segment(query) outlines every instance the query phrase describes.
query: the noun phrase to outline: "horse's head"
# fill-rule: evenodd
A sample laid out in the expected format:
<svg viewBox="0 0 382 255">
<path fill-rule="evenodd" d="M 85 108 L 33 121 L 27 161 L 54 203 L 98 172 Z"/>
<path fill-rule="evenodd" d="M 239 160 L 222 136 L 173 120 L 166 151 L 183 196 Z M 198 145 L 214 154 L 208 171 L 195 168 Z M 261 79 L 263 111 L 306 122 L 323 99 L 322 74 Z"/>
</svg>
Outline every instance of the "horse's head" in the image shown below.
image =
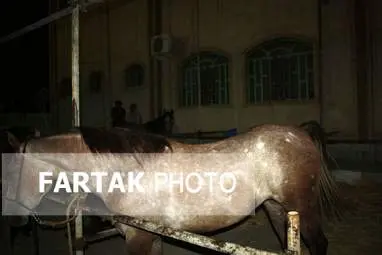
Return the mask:
<svg viewBox="0 0 382 255">
<path fill-rule="evenodd" d="M 169 110 L 163 109 L 163 112 L 162 117 L 164 121 L 164 128 L 166 133 L 168 134 L 172 134 L 173 128 L 175 122 L 174 113 L 173 109 Z"/>
<path fill-rule="evenodd" d="M 20 141 L 15 135 L 10 132 L 6 132 L 8 137 L 8 144 L 12 149 L 11 151 L 7 151 L 2 161 L 2 203 L 3 215 L 14 216 L 8 219 L 10 225 L 15 227 L 24 225 L 28 223 L 28 216 L 31 212 L 31 210 L 37 206 L 43 196 L 38 193 L 38 177 L 31 169 L 37 166 L 36 164 L 33 165 L 29 163 L 24 164 L 25 159 L 23 154 L 25 149 L 26 141 Z M 35 194 L 35 196 L 28 196 L 31 194 Z"/>
<path fill-rule="evenodd" d="M 5 145 L 2 148 L 2 153 L 3 153 L 1 162 L 2 164 L 1 168 L 2 176 L 2 191 L 1 189 L 2 197 L 2 213 L 5 215 L 19 215 L 23 213 L 21 211 L 19 214 L 19 209 L 17 205 L 14 201 L 16 200 L 15 191 L 17 189 L 16 185 L 18 176 L 16 171 L 13 171 L 13 168 L 18 160 L 16 153 L 20 152 L 21 148 L 21 143 L 18 138 L 9 131 L 4 132 L 5 135 L 1 142 Z M 8 224 L 15 227 L 26 225 L 28 221 L 28 217 L 6 217 Z"/>
</svg>

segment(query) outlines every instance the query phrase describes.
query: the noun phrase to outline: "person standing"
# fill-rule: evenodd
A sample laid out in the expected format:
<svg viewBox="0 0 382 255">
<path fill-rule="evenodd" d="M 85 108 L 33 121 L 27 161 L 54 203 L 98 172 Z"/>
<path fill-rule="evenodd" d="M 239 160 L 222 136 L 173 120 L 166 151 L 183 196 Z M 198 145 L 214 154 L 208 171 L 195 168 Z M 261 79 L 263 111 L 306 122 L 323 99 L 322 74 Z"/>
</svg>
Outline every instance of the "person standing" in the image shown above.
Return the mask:
<svg viewBox="0 0 382 255">
<path fill-rule="evenodd" d="M 115 104 L 111 111 L 112 123 L 112 127 L 122 127 L 126 122 L 126 111 L 122 106 L 122 102 L 119 100 L 118 100 L 114 102 L 116 103 Z"/>
<path fill-rule="evenodd" d="M 131 124 L 138 124 L 138 125 L 142 124 L 142 118 L 140 113 L 139 113 L 137 105 L 134 103 L 133 102 L 130 106 L 130 112 L 128 114 L 127 119 L 126 121 Z"/>
</svg>

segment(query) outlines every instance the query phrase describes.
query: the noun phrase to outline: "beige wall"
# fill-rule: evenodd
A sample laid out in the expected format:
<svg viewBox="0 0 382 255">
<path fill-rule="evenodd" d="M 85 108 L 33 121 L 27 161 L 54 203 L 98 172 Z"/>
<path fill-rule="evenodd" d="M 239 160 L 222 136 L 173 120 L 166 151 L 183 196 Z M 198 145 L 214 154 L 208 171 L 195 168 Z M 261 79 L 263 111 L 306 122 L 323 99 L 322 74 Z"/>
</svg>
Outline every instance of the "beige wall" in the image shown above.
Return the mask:
<svg viewBox="0 0 382 255">
<path fill-rule="evenodd" d="M 181 1 L 167 1 L 164 10 L 165 16 L 164 32 L 169 33 L 184 42 L 185 46 L 184 55 L 180 54 L 169 61 L 166 72 L 171 74 L 164 77 L 168 79 L 164 102 L 170 102 L 175 108 L 177 99 L 178 66 L 180 62 L 188 53 L 202 49 L 216 48 L 228 53 L 232 58 L 231 70 L 231 107 L 204 107 L 200 109 L 177 109 L 177 120 L 182 130 L 192 131 L 196 129 L 209 130 L 237 127 L 242 131 L 253 125 L 264 123 L 281 123 L 296 124 L 307 120 L 320 118 L 320 112 L 318 100 L 307 103 L 275 103 L 271 105 L 247 106 L 243 104 L 245 96 L 243 92 L 245 84 L 244 67 L 244 54 L 246 50 L 268 39 L 279 36 L 294 36 L 312 39 L 316 43 L 315 48 L 317 56 L 317 1 L 313 0 L 284 1 L 272 0 L 249 1 L 241 0 L 211 1 L 200 1 L 199 11 L 200 23 L 199 34 L 195 33 L 196 22 L 194 21 L 197 8 L 196 1 L 189 0 Z M 324 107 L 323 122 L 325 127 L 329 129 L 339 129 L 346 136 L 355 136 L 357 132 L 357 126 L 355 92 L 355 80 L 353 76 L 351 34 L 352 28 L 351 24 L 352 16 L 346 0 L 340 1 L 331 1 L 330 5 L 324 7 L 323 14 L 325 21 L 323 25 L 323 93 Z M 318 93 L 318 84 L 316 71 L 316 96 Z M 190 115 L 196 116 L 190 119 Z"/>
<path fill-rule="evenodd" d="M 354 40 L 352 6 L 350 5 L 352 1 L 344 0 L 330 1 L 329 5 L 323 7 L 323 30 L 322 39 L 323 43 L 322 62 L 323 110 L 323 114 L 324 126 L 330 129 L 335 129 L 340 131 L 344 137 L 356 137 L 358 132 L 357 105 L 356 74 Z"/>
<path fill-rule="evenodd" d="M 107 28 L 107 21 L 106 8 L 102 7 L 89 9 L 86 13 L 81 14 L 80 25 L 80 94 L 81 120 L 83 125 L 100 126 L 110 125 L 109 112 L 114 100 L 120 99 L 127 108 L 130 103 L 139 102 L 144 120 L 148 120 L 149 114 L 148 103 L 149 95 L 148 85 L 146 76 L 144 87 L 127 90 L 124 86 L 124 69 L 129 63 L 139 62 L 147 67 L 149 59 L 148 50 L 148 37 L 146 28 L 147 12 L 146 1 L 134 1 L 130 3 L 122 3 L 118 1 L 118 5 L 111 5 L 110 10 L 110 32 Z M 71 71 L 71 55 L 70 40 L 71 36 L 70 17 L 57 22 L 57 66 L 56 80 L 57 84 L 65 77 L 70 77 Z M 56 113 L 59 117 L 58 128 L 62 130 L 71 127 L 71 98 L 58 99 Z M 103 89 L 101 94 L 91 94 L 89 88 L 89 76 L 92 71 L 104 71 Z M 108 33 L 110 37 L 110 52 L 108 46 Z"/>
<path fill-rule="evenodd" d="M 316 34 L 315 1 L 296 1 L 295 5 L 288 1 L 272 1 L 267 0 L 257 1 L 232 0 L 220 1 L 200 1 L 199 10 L 200 25 L 198 34 L 196 20 L 197 2 L 192 0 L 178 1 L 166 1 L 164 12 L 164 32 L 169 33 L 183 41 L 185 50 L 180 54 L 169 61 L 166 72 L 172 73 L 164 76 L 169 80 L 163 83 L 167 85 L 165 95 L 165 102 L 171 102 L 171 106 L 176 108 L 177 100 L 178 67 L 182 59 L 192 52 L 205 49 L 215 48 L 227 53 L 231 57 L 230 76 L 230 97 L 231 105 L 227 107 L 205 107 L 197 109 L 176 109 L 176 119 L 181 130 L 192 131 L 199 129 L 206 130 L 219 130 L 236 127 L 242 131 L 253 125 L 264 123 L 297 123 L 306 120 L 319 118 L 319 111 L 317 102 L 306 104 L 294 103 L 290 104 L 278 104 L 263 106 L 245 106 L 245 96 L 244 55 L 247 50 L 268 39 L 278 36 L 291 35 L 316 40 Z M 277 4 L 277 10 L 284 9 L 289 11 L 275 13 Z"/>
<path fill-rule="evenodd" d="M 307 0 L 284 1 L 276 0 L 211 0 L 199 1 L 199 29 L 196 29 L 196 20 L 197 0 L 163 0 L 163 33 L 171 34 L 178 44 L 178 50 L 169 58 L 163 61 L 163 107 L 175 109 L 177 125 L 180 131 L 185 132 L 199 130 L 219 130 L 237 127 L 242 131 L 253 125 L 264 123 L 285 123 L 294 124 L 313 119 L 320 120 L 320 110 L 318 99 L 308 103 L 277 103 L 270 105 L 246 106 L 243 93 L 245 84 L 244 55 L 247 50 L 268 39 L 280 36 L 294 36 L 312 39 L 315 43 L 315 53 L 317 57 L 317 0 Z M 147 20 L 147 0 L 136 0 L 130 3 L 116 5 L 110 12 L 110 67 L 108 64 L 107 35 L 105 10 L 90 11 L 81 18 L 81 44 L 81 85 L 86 88 L 81 90 L 82 114 L 85 124 L 103 125 L 108 117 L 108 112 L 113 100 L 121 99 L 126 106 L 132 102 L 138 102 L 145 122 L 149 117 L 149 96 L 148 69 L 146 73 L 145 85 L 141 88 L 127 91 L 124 87 L 124 77 L 123 70 L 130 62 L 142 62 L 147 68 L 149 63 Z M 322 115 L 324 126 L 330 130 L 339 130 L 343 137 L 357 137 L 357 109 L 353 21 L 351 6 L 347 0 L 336 0 L 323 7 L 323 111 Z M 177 107 L 180 64 L 190 53 L 204 49 L 217 49 L 226 53 L 231 59 L 230 72 L 230 105 L 225 107 L 208 107 L 181 109 Z M 58 68 L 57 79 L 70 73 L 70 53 L 64 33 L 70 36 L 70 29 L 61 24 L 57 30 L 58 44 Z M 86 91 L 88 73 L 94 69 L 103 69 L 106 76 L 105 88 L 108 93 L 91 98 Z M 379 116 L 382 110 L 382 101 L 375 100 L 375 117 Z M 70 108 L 61 106 L 62 116 L 70 114 Z M 377 73 L 373 83 L 380 83 L 382 78 Z M 374 124 L 381 134 L 382 124 Z M 381 65 L 382 59 L 375 58 L 376 65 Z M 318 93 L 317 71 L 316 74 L 316 96 Z M 382 46 L 380 36 L 375 39 Z M 382 96 L 382 90 L 374 93 Z M 108 67 L 112 70 L 109 78 Z"/>
<path fill-rule="evenodd" d="M 379 70 L 382 70 L 382 16 L 380 15 L 380 11 L 382 8 L 382 1 L 376 0 L 370 0 L 371 3 L 369 16 L 369 20 L 371 24 L 371 29 L 372 33 L 371 37 L 372 55 L 371 53 L 372 59 L 371 60 L 373 73 L 372 71 L 369 76 L 372 87 L 370 92 L 373 96 L 373 101 L 370 108 L 373 113 L 372 118 L 372 133 L 374 133 L 374 137 L 382 138 L 382 72 Z"/>
</svg>

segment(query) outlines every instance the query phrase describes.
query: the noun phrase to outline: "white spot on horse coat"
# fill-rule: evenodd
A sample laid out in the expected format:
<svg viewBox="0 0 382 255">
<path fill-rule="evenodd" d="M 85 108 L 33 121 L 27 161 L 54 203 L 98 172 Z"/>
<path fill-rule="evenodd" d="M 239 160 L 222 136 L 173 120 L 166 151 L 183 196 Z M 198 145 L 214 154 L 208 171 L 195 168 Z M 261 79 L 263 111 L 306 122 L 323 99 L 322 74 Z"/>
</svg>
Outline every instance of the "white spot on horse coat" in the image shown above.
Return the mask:
<svg viewBox="0 0 382 255">
<path fill-rule="evenodd" d="M 265 143 L 263 142 L 258 142 L 256 145 L 257 149 L 263 149 L 265 145 Z"/>
<path fill-rule="evenodd" d="M 295 136 L 292 132 L 288 132 L 288 135 L 292 137 L 296 137 Z"/>
</svg>

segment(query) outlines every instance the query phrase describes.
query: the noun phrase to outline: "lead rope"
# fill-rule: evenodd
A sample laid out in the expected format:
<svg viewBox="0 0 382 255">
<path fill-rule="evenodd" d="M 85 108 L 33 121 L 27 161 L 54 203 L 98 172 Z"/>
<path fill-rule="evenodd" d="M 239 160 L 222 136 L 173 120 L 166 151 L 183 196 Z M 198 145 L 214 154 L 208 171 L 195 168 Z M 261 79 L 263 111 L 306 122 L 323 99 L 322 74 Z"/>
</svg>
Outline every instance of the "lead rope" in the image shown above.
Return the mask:
<svg viewBox="0 0 382 255">
<path fill-rule="evenodd" d="M 67 228 L 68 242 L 69 254 L 72 255 L 73 255 L 73 245 L 72 240 L 71 225 L 72 219 L 73 221 L 76 217 L 80 199 L 80 194 L 78 194 L 70 203 L 67 208 L 66 213 L 66 222 Z M 77 200 L 77 205 L 75 209 L 75 211 L 72 217 L 70 217 L 71 210 L 75 200 L 76 202 Z"/>
<path fill-rule="evenodd" d="M 71 228 L 71 223 L 77 216 L 78 210 L 82 210 L 80 208 L 80 202 L 84 199 L 86 198 L 86 193 L 83 197 L 83 195 L 79 193 L 70 201 L 66 210 L 66 219 L 62 221 L 44 221 L 39 218 L 37 214 L 33 213 L 32 215 L 38 224 L 45 225 L 53 227 L 66 224 L 67 228 L 68 241 L 69 255 L 73 255 L 73 245 L 72 241 L 73 241 L 72 237 Z M 70 216 L 73 206 L 76 201 L 76 205 L 74 208 L 74 212 L 72 216 Z"/>
</svg>

